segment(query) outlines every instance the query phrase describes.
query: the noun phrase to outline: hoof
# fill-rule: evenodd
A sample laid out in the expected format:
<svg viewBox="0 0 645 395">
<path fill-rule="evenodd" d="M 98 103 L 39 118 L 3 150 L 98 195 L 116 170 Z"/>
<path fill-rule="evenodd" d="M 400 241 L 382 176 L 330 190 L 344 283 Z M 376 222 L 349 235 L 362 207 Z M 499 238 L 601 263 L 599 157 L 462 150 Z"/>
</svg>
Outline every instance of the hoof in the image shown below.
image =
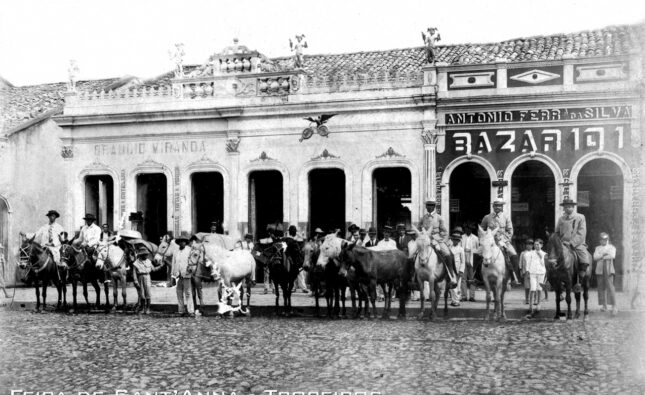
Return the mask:
<svg viewBox="0 0 645 395">
<path fill-rule="evenodd" d="M 580 314 L 578 311 L 576 314 L 575 312 L 574 319 L 578 319 L 580 318 Z"/>
</svg>

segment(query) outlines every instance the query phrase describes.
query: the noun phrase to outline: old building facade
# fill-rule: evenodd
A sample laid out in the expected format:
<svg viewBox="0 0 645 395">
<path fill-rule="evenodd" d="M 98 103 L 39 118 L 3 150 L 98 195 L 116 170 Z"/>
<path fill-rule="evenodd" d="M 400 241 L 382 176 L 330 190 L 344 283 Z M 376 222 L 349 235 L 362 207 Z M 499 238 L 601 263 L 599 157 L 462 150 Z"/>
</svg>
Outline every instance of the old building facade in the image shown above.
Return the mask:
<svg viewBox="0 0 645 395">
<path fill-rule="evenodd" d="M 305 57 L 303 67 L 295 68 L 291 58 L 270 59 L 236 42 L 211 56 L 203 66 L 184 66 L 153 81 L 125 80 L 88 81 L 32 87 L 10 87 L 3 90 L 9 114 L 3 120 L 6 136 L 0 149 L 3 171 L 1 176 L 2 232 L 9 257 L 16 252 L 18 231 L 34 229 L 51 207 L 64 214 L 60 220 L 70 232 L 81 225 L 84 212 L 91 212 L 112 228 L 135 227 L 152 241 L 167 231 L 206 231 L 214 219 L 233 235 L 249 231 L 259 237 L 269 222 L 293 223 L 306 233 L 315 228 L 344 228 L 352 222 L 364 227 L 416 223 L 424 213 L 424 200 L 436 197 L 449 227 L 477 221 L 490 210 L 490 199 L 503 197 L 516 225 L 516 237 L 537 236 L 561 214 L 558 203 L 566 196 L 579 200 L 578 210 L 589 218 L 588 244 L 595 245 L 597 231 L 609 231 L 622 252 L 620 261 L 621 283 L 629 287 L 629 272 L 641 263 L 642 192 L 639 177 L 642 166 L 642 94 L 637 88 L 644 72 L 639 46 L 643 26 L 623 26 L 573 34 L 513 40 L 502 43 L 438 47 L 437 64 L 427 65 L 422 48 Z M 49 98 L 48 103 L 28 102 L 33 97 Z M 13 283 L 10 265 L 4 278 Z"/>
</svg>

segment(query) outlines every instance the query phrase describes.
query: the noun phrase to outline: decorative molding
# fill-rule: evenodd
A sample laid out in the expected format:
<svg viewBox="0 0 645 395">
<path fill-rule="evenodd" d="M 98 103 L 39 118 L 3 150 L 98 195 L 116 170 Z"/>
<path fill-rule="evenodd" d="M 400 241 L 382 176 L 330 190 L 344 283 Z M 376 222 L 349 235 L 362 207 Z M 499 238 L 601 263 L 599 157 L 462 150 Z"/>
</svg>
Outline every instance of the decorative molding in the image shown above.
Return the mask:
<svg viewBox="0 0 645 395">
<path fill-rule="evenodd" d="M 496 88 L 496 70 L 483 70 L 481 71 L 476 71 L 464 73 L 458 73 L 448 72 L 448 90 L 457 89 L 487 88 Z"/>
<path fill-rule="evenodd" d="M 641 202 L 640 197 L 642 193 L 641 191 L 640 178 L 640 167 L 634 167 L 631 169 L 633 182 L 632 185 L 632 216 L 631 231 L 632 236 L 631 247 L 632 251 L 631 262 L 632 266 L 630 270 L 634 271 L 641 272 L 645 269 L 645 267 L 641 261 L 641 240 L 642 236 L 640 230 L 641 230 L 640 217 L 639 213 L 641 209 Z"/>
<path fill-rule="evenodd" d="M 435 130 L 425 130 L 421 132 L 421 138 L 423 143 L 428 145 L 433 144 L 431 145 L 436 145 L 438 141 L 439 133 Z"/>
<path fill-rule="evenodd" d="M 202 158 L 196 161 L 190 163 L 186 168 L 189 169 L 187 168 L 199 167 L 205 165 L 219 165 L 219 162 L 207 157 L 204 155 Z"/>
<path fill-rule="evenodd" d="M 509 76 L 509 79 L 515 81 L 532 85 L 536 85 L 541 84 L 561 78 L 562 74 L 555 73 L 544 70 L 536 69 L 531 69 L 515 75 Z"/>
<path fill-rule="evenodd" d="M 67 146 L 62 146 L 61 151 L 61 155 L 63 159 L 73 159 L 74 155 L 74 153 L 73 146 L 69 145 L 65 145 Z"/>
<path fill-rule="evenodd" d="M 318 160 L 337 159 L 341 157 L 332 154 L 326 149 L 325 148 L 321 154 L 315 157 L 312 157 L 311 160 Z"/>
<path fill-rule="evenodd" d="M 135 166 L 137 168 L 165 168 L 165 165 L 150 158 L 148 158 L 148 159 L 143 162 L 142 162 Z"/>
<path fill-rule="evenodd" d="M 378 158 L 390 157 L 388 158 L 397 157 L 404 157 L 405 155 L 400 154 L 395 151 L 394 150 L 392 147 L 389 147 L 384 153 L 375 157 L 375 158 L 379 159 Z"/>
<path fill-rule="evenodd" d="M 124 215 L 126 211 L 126 173 L 125 169 L 122 169 L 120 173 L 120 211 L 121 215 Z"/>
<path fill-rule="evenodd" d="M 590 65 L 579 65 L 575 66 L 574 79 L 575 83 L 601 82 L 623 80 L 627 79 L 627 63 L 621 63 L 609 63 Z"/>
<path fill-rule="evenodd" d="M 175 166 L 174 183 L 174 230 L 175 234 L 179 234 L 180 230 L 181 204 L 181 183 L 180 170 L 179 166 Z"/>
<path fill-rule="evenodd" d="M 251 160 L 251 162 L 264 161 L 272 161 L 277 159 L 272 158 L 267 155 L 265 151 L 262 151 L 258 158 Z"/>
<path fill-rule="evenodd" d="M 235 137 L 231 138 L 226 139 L 226 151 L 229 153 L 239 153 L 238 149 L 240 142 L 241 141 L 239 137 Z"/>
</svg>

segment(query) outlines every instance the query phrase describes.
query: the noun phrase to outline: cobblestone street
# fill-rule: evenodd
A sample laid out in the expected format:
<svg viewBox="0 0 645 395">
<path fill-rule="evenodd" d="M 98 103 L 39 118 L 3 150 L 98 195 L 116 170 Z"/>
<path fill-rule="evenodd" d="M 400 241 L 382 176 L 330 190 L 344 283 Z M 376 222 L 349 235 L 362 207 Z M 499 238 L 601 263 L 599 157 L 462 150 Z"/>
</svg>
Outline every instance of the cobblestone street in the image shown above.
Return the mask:
<svg viewBox="0 0 645 395">
<path fill-rule="evenodd" d="M 607 315 L 598 315 L 586 322 L 511 321 L 502 324 L 463 320 L 420 322 L 416 320 L 331 320 L 302 318 L 280 319 L 262 317 L 222 319 L 212 317 L 184 318 L 162 313 L 145 316 L 126 314 L 69 314 L 0 310 L 0 386 L 3 394 L 16 390 L 76 394 L 80 391 L 112 393 L 124 389 L 129 395 L 139 391 L 218 391 L 259 394 L 269 390 L 294 391 L 377 391 L 384 394 L 455 393 L 642 393 L 645 389 L 645 341 L 642 330 L 645 319 L 640 312 L 612 319 Z"/>
</svg>

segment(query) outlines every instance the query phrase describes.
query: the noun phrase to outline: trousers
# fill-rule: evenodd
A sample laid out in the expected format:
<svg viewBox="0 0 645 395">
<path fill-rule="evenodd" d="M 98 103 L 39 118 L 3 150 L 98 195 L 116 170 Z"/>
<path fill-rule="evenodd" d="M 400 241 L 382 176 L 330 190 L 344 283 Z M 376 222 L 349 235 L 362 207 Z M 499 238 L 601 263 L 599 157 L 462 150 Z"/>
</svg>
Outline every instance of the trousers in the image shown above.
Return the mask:
<svg viewBox="0 0 645 395">
<path fill-rule="evenodd" d="M 177 285 L 176 290 L 178 302 L 178 313 L 184 313 L 187 306 L 188 313 L 194 313 L 194 308 L 192 296 L 192 289 L 191 278 L 184 278 L 180 277 L 177 281 Z"/>
<path fill-rule="evenodd" d="M 461 281 L 461 295 L 464 299 L 475 298 L 475 276 L 474 278 L 475 273 L 474 268 L 472 263 L 466 263 L 465 268 L 464 275 Z"/>
<path fill-rule="evenodd" d="M 598 277 L 598 303 L 603 306 L 610 305 L 615 306 L 615 298 L 614 275 L 610 274 L 604 274 L 599 276 Z"/>
</svg>

